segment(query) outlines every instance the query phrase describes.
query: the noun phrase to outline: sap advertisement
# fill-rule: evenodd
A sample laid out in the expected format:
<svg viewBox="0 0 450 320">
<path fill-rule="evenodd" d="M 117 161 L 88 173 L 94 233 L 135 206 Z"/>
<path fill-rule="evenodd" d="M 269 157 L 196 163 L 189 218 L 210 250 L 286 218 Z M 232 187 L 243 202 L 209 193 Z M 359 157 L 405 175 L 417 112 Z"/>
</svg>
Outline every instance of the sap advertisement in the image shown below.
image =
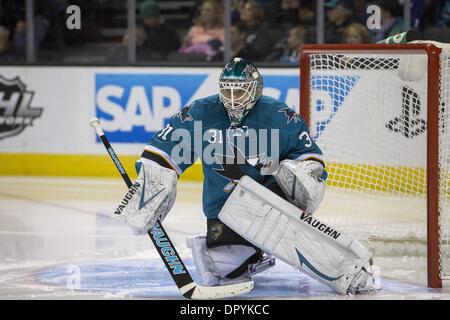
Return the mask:
<svg viewBox="0 0 450 320">
<path fill-rule="evenodd" d="M 96 116 L 101 120 L 103 127 L 111 142 L 120 143 L 145 143 L 157 132 L 164 128 L 172 115 L 191 102 L 196 99 L 218 93 L 218 81 L 220 70 L 212 69 L 205 72 L 178 73 L 170 73 L 164 72 L 141 74 L 131 73 L 100 72 L 95 74 L 95 108 Z M 264 78 L 264 94 L 277 98 L 297 110 L 299 105 L 299 77 L 298 70 L 263 70 L 261 72 Z"/>
</svg>

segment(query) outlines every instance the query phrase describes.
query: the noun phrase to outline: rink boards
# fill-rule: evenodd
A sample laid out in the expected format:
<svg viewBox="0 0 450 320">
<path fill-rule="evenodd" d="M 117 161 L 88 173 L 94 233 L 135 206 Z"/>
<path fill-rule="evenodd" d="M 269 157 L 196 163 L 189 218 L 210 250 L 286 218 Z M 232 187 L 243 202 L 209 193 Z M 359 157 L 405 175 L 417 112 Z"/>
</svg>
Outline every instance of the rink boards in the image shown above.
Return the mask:
<svg viewBox="0 0 450 320">
<path fill-rule="evenodd" d="M 88 123 L 92 116 L 98 116 L 106 133 L 128 172 L 134 174 L 134 163 L 139 157 L 145 143 L 168 123 L 170 116 L 195 99 L 217 93 L 217 82 L 220 72 L 220 68 L 163 68 L 141 67 L 132 68 L 110 67 L 48 67 L 2 66 L 0 70 L 0 94 L 4 104 L 14 105 L 14 97 L 19 97 L 15 111 L 10 110 L 0 118 L 0 175 L 117 176 L 114 168 Z M 358 151 L 358 163 L 339 152 L 326 153 L 331 175 L 330 183 L 335 186 L 350 188 L 380 188 L 385 189 L 396 188 L 398 192 L 413 185 L 423 186 L 425 153 L 417 153 L 415 157 L 397 151 L 395 163 L 386 155 L 367 152 L 367 135 L 355 140 L 350 134 L 340 134 L 340 144 L 345 146 L 351 143 Z M 395 109 L 381 117 L 373 118 L 373 110 L 367 116 L 376 121 L 369 126 L 366 121 L 357 121 L 359 114 L 346 112 L 353 97 L 364 95 L 364 77 L 369 75 L 355 73 L 349 74 L 333 71 L 333 74 L 317 75 L 312 84 L 312 105 L 318 110 L 313 117 L 312 133 L 320 145 L 321 141 L 339 133 L 343 125 L 358 128 L 385 127 L 385 123 L 397 116 L 400 111 Z M 298 69 L 264 69 L 260 70 L 264 77 L 264 94 L 277 98 L 298 111 L 300 90 Z M 366 130 L 372 140 L 395 141 L 387 145 L 386 154 L 395 153 L 398 140 L 405 141 L 404 137 L 385 130 Z M 201 165 L 195 164 L 184 175 L 185 180 L 202 180 Z M 406 141 L 422 149 L 426 144 L 425 133 Z M 333 175 L 343 171 L 352 173 L 346 181 L 333 181 Z M 392 186 L 390 182 L 400 172 L 404 178 L 404 184 Z M 335 89 L 328 83 L 342 81 L 346 86 Z M 22 116 L 20 110 L 27 110 L 30 116 Z M 24 96 L 28 96 L 28 105 L 22 104 Z M 421 110 L 419 116 L 425 118 L 426 110 Z M 361 161 L 361 155 L 368 157 L 365 162 Z M 422 194 L 425 190 L 419 189 L 416 193 Z"/>
<path fill-rule="evenodd" d="M 103 147 L 88 124 L 89 118 L 96 116 L 100 118 L 104 130 L 128 171 L 134 173 L 134 163 L 139 157 L 143 149 L 143 145 L 157 132 L 165 127 L 169 120 L 170 116 L 195 99 L 217 93 L 217 83 L 220 72 L 220 68 L 162 68 L 140 67 L 133 68 L 93 67 L 71 67 L 1 66 L 0 71 L 0 97 L 4 103 L 16 104 L 16 109 L 7 111 L 4 117 L 0 112 L 0 174 L 5 175 L 105 176 L 115 176 L 116 172 L 105 155 Z M 298 109 L 299 93 L 299 81 L 298 68 L 290 69 L 262 69 L 265 79 L 265 94 L 272 96 L 285 102 L 294 109 Z M 195 165 L 185 173 L 184 178 L 198 180 L 202 178 L 201 167 Z M 25 96 L 29 97 L 28 104 L 18 107 Z M 30 111 L 30 115 L 23 117 L 18 109 Z"/>
</svg>

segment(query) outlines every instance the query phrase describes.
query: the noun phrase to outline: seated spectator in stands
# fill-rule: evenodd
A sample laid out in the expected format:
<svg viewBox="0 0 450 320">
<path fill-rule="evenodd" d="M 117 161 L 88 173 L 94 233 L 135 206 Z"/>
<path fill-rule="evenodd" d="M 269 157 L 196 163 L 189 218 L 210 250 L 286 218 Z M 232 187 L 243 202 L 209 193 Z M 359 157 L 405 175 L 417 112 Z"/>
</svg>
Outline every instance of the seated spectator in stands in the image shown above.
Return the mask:
<svg viewBox="0 0 450 320">
<path fill-rule="evenodd" d="M 411 0 L 411 25 L 410 27 L 417 29 L 420 27 L 422 19 L 425 13 L 426 5 L 425 1 L 423 0 Z"/>
<path fill-rule="evenodd" d="M 205 0 L 201 8 L 200 14 L 196 20 L 194 25 L 189 29 L 188 33 L 184 39 L 183 44 L 179 51 L 180 53 L 189 54 L 204 54 L 208 61 L 213 56 L 217 54 L 217 52 L 224 42 L 223 9 L 221 3 L 216 0 Z"/>
<path fill-rule="evenodd" d="M 343 43 L 348 44 L 357 44 L 370 43 L 371 41 L 370 34 L 367 28 L 364 26 L 358 23 L 352 23 L 346 27 L 343 33 Z"/>
<path fill-rule="evenodd" d="M 280 8 L 275 20 L 278 25 L 283 27 L 287 29 L 299 24 L 300 22 L 299 18 L 300 0 L 281 0 Z"/>
<path fill-rule="evenodd" d="M 245 40 L 247 35 L 246 33 L 246 29 L 244 25 L 240 23 L 236 23 L 238 24 L 233 24 L 230 28 L 230 38 L 231 56 L 234 57 L 240 57 L 244 59 L 249 60 L 246 49 L 246 44 Z"/>
<path fill-rule="evenodd" d="M 450 0 L 446 0 L 442 6 L 441 9 L 437 23 L 437 26 L 440 27 L 450 27 Z"/>
<path fill-rule="evenodd" d="M 377 42 L 404 31 L 404 26 L 402 17 L 400 16 L 401 12 L 399 5 L 396 1 L 388 0 L 378 0 L 374 3 L 380 7 L 381 23 L 381 30 L 374 30 L 373 38 L 374 42 Z"/>
<path fill-rule="evenodd" d="M 231 18 L 232 24 L 236 24 L 240 19 L 239 15 L 240 16 L 239 12 L 240 12 L 243 6 L 247 0 L 231 0 Z"/>
<path fill-rule="evenodd" d="M 60 58 L 62 51 L 65 47 L 64 36 L 64 30 L 67 29 L 66 24 L 66 6 L 62 5 L 60 1 L 56 0 L 41 0 L 39 1 L 34 1 L 35 9 L 35 14 L 42 14 L 48 22 L 48 31 L 42 42 L 40 59 L 54 61 Z M 84 20 L 86 17 L 86 11 L 84 7 L 82 7 L 83 15 Z"/>
<path fill-rule="evenodd" d="M 180 46 L 180 39 L 175 29 L 161 18 L 158 4 L 154 1 L 150 0 L 145 0 L 140 7 L 140 13 L 142 17 L 142 25 L 137 26 L 136 31 L 136 53 L 138 61 L 165 60 L 169 52 L 176 51 Z M 126 47 L 128 44 L 128 33 L 123 36 L 123 43 Z"/>
<path fill-rule="evenodd" d="M 276 19 L 277 24 L 283 26 L 284 30 L 288 30 L 295 26 L 300 24 L 305 25 L 311 25 L 315 24 L 315 12 L 316 2 L 313 0 L 281 0 L 279 13 L 277 14 Z"/>
<path fill-rule="evenodd" d="M 41 59 L 46 45 L 48 50 L 62 49 L 63 44 L 62 31 L 65 26 L 65 22 L 62 26 L 58 25 L 56 6 L 56 0 L 33 0 L 34 10 L 34 51 L 37 59 Z M 0 23 L 9 30 L 10 50 L 9 52 L 13 52 L 17 60 L 25 60 L 26 50 L 26 30 L 25 7 L 25 1 L 8 1 L 4 0 L 0 2 Z"/>
<path fill-rule="evenodd" d="M 301 0 L 300 3 L 298 11 L 299 24 L 304 25 L 315 25 L 316 20 L 315 19 L 315 14 L 316 2 L 313 0 Z"/>
<path fill-rule="evenodd" d="M 326 13 L 328 20 L 325 28 L 325 32 L 324 39 L 325 43 L 342 43 L 342 39 L 343 33 L 346 27 L 355 21 L 354 14 L 355 11 L 353 1 L 349 0 L 330 0 L 324 4 L 326 9 Z"/>
<path fill-rule="evenodd" d="M 246 35 L 246 28 L 240 23 L 235 23 L 230 26 L 230 53 L 232 58 L 239 57 L 248 60 L 245 43 Z M 215 56 L 211 58 L 211 61 L 224 61 L 224 47 Z"/>
<path fill-rule="evenodd" d="M 309 35 L 307 29 L 301 26 L 296 26 L 289 31 L 289 34 L 286 40 L 286 46 L 284 51 L 282 55 L 279 59 L 279 62 L 283 63 L 294 64 L 300 64 L 300 55 L 302 47 L 308 42 Z"/>
<path fill-rule="evenodd" d="M 6 63 L 11 62 L 14 60 L 14 56 L 12 52 L 11 47 L 10 38 L 9 40 L 10 33 L 8 29 L 3 26 L 0 25 L 0 63 Z"/>
<path fill-rule="evenodd" d="M 240 12 L 240 19 L 242 23 L 246 28 L 247 35 L 245 40 L 246 44 L 245 48 L 248 60 L 253 61 L 265 61 L 273 46 L 276 41 L 271 38 L 271 31 L 264 25 L 265 17 L 265 13 L 261 4 L 255 0 L 251 0 L 246 2 Z"/>
<path fill-rule="evenodd" d="M 146 35 L 146 31 L 144 27 L 142 26 L 136 26 L 136 31 L 135 29 L 136 36 L 136 40 L 135 40 L 138 59 L 140 61 L 139 57 L 143 55 L 144 55 L 144 51 L 142 49 L 143 45 L 147 38 Z M 123 37 L 122 40 L 122 44 L 127 47 L 129 43 L 129 32 L 127 31 Z"/>
<path fill-rule="evenodd" d="M 12 44 L 13 49 L 17 56 L 21 57 L 21 59 L 25 59 L 26 47 L 26 23 L 24 18 L 18 21 L 15 27 L 13 35 Z M 37 56 L 39 54 L 39 50 L 44 39 L 47 36 L 49 28 L 49 21 L 42 15 L 38 14 L 34 16 L 34 50 Z"/>
</svg>

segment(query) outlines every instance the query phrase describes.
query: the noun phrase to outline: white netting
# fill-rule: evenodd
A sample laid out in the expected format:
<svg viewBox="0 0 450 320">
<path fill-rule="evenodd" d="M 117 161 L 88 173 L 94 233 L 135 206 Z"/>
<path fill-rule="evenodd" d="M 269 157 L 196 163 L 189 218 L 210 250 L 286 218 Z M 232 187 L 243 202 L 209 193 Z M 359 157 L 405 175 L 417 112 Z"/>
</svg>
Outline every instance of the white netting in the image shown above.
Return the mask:
<svg viewBox="0 0 450 320">
<path fill-rule="evenodd" d="M 311 133 L 324 153 L 329 173 L 327 193 L 317 215 L 344 231 L 370 243 L 375 249 L 375 255 L 394 256 L 408 255 L 426 257 L 427 226 L 426 189 L 427 138 L 426 134 L 427 112 L 427 56 L 425 51 L 403 52 L 397 51 L 381 53 L 366 51 L 337 52 L 310 54 L 310 115 Z M 441 173 L 440 212 L 441 234 L 441 264 L 443 276 L 450 276 L 449 258 L 450 194 L 449 168 L 450 164 L 450 136 L 447 131 L 450 115 L 448 111 L 450 95 L 450 53 L 444 49 L 441 59 L 441 106 L 440 163 Z M 400 76 L 401 63 L 408 62 L 414 71 L 405 81 L 405 75 Z"/>
</svg>

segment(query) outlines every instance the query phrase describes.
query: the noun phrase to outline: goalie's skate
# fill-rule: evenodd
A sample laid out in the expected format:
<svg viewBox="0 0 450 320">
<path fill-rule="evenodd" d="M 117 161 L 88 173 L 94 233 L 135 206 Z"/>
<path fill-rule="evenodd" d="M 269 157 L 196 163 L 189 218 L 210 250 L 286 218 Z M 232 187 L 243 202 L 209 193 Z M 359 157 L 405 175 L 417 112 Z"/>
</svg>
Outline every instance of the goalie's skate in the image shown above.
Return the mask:
<svg viewBox="0 0 450 320">
<path fill-rule="evenodd" d="M 257 262 L 253 264 L 249 265 L 249 275 L 251 276 L 265 271 L 275 266 L 275 258 L 274 258 L 270 255 L 265 253 L 258 262 Z"/>
<path fill-rule="evenodd" d="M 360 272 L 355 276 L 348 289 L 348 294 L 354 295 L 355 294 L 363 294 L 373 292 L 377 290 L 381 289 L 379 277 L 373 272 L 372 263 L 373 265 L 372 258 L 367 265 L 361 268 Z"/>
</svg>

